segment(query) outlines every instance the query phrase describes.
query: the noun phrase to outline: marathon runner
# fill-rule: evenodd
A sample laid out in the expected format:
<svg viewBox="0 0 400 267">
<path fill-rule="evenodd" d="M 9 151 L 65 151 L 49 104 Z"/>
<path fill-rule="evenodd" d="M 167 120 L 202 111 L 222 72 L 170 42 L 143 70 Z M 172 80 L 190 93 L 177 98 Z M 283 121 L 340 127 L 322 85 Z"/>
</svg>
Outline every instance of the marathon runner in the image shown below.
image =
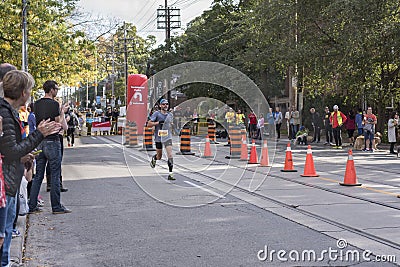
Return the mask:
<svg viewBox="0 0 400 267">
<path fill-rule="evenodd" d="M 156 165 L 156 160 L 160 160 L 162 157 L 162 150 L 164 144 L 167 154 L 169 171 L 168 180 L 175 180 L 172 170 L 173 170 L 172 144 L 172 129 L 171 125 L 173 121 L 173 117 L 172 113 L 168 111 L 169 109 L 169 102 L 165 99 L 160 99 L 160 110 L 153 113 L 150 118 L 147 125 L 150 127 L 155 126 L 155 133 L 156 153 L 151 160 L 150 165 L 153 169 Z"/>
</svg>

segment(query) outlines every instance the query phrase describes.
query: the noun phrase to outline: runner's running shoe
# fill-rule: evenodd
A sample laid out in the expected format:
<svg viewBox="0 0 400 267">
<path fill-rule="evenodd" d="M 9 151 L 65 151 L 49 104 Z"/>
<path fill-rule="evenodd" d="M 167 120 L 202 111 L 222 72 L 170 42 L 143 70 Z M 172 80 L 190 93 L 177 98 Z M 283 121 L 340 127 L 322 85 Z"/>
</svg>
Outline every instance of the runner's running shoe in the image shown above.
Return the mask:
<svg viewBox="0 0 400 267">
<path fill-rule="evenodd" d="M 176 180 L 173 175 L 174 174 L 169 174 L 168 179 L 169 180 Z"/>
<path fill-rule="evenodd" d="M 150 164 L 151 168 L 155 168 L 156 164 L 156 159 L 155 161 L 154 155 L 151 159 Z"/>
</svg>

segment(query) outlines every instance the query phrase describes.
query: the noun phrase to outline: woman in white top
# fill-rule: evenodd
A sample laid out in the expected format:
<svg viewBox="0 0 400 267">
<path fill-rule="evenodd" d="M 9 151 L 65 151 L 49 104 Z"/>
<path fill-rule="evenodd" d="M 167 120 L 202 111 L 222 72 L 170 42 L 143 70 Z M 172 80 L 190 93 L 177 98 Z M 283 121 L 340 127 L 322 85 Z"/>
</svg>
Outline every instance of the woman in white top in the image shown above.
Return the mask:
<svg viewBox="0 0 400 267">
<path fill-rule="evenodd" d="M 263 114 L 260 114 L 259 117 L 257 124 L 258 133 L 257 136 L 259 140 L 261 140 L 263 136 L 264 126 L 265 121 L 264 123 L 264 121 Z"/>
<path fill-rule="evenodd" d="M 392 112 L 391 116 L 388 122 L 388 141 L 390 144 L 390 153 L 393 154 L 398 154 L 394 151 L 394 147 L 396 143 L 396 127 L 398 124 L 398 120 L 399 116 L 398 116 L 397 112 Z"/>
</svg>

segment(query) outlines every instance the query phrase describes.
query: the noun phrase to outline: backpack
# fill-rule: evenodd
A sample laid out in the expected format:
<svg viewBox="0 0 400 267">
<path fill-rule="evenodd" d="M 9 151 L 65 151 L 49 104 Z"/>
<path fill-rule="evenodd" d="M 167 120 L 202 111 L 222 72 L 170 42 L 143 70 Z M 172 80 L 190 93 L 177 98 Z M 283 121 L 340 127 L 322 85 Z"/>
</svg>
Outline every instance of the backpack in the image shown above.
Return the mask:
<svg viewBox="0 0 400 267">
<path fill-rule="evenodd" d="M 73 127 L 79 126 L 78 125 L 79 123 L 75 115 L 71 114 L 69 114 L 70 118 L 71 119 L 67 122 L 68 126 Z"/>
</svg>

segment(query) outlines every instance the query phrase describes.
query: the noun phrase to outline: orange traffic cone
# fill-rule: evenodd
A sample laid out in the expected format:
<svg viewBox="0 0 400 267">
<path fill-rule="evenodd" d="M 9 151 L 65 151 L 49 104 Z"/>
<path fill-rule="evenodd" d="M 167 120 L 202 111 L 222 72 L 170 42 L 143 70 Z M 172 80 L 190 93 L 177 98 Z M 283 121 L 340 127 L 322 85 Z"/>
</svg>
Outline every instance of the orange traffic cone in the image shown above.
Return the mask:
<svg viewBox="0 0 400 267">
<path fill-rule="evenodd" d="M 258 159 L 255 143 L 254 139 L 252 142 L 251 152 L 250 153 L 250 158 L 248 162 L 248 164 L 258 164 Z"/>
<path fill-rule="evenodd" d="M 312 155 L 311 147 L 312 146 L 308 145 L 307 152 L 306 160 L 305 162 L 304 173 L 300 176 L 307 177 L 317 177 L 319 176 L 316 172 Z"/>
<path fill-rule="evenodd" d="M 239 160 L 242 161 L 248 161 L 248 150 L 246 138 L 245 134 L 244 137 L 242 134 L 242 140 L 241 151 L 241 155 Z"/>
<path fill-rule="evenodd" d="M 348 152 L 348 157 L 345 174 L 344 181 L 343 183 L 339 183 L 340 185 L 347 186 L 361 186 L 361 184 L 359 183 L 357 183 L 357 179 L 353 156 L 351 148 Z"/>
<path fill-rule="evenodd" d="M 284 169 L 280 171 L 285 172 L 296 172 L 298 171 L 294 169 L 292 155 L 290 144 L 290 141 L 287 145 L 286 156 L 285 160 Z"/>
<path fill-rule="evenodd" d="M 267 145 L 267 141 L 265 140 L 263 145 L 261 158 L 260 167 L 267 167 L 271 166 L 269 162 L 268 149 Z"/>
<path fill-rule="evenodd" d="M 211 149 L 209 136 L 207 134 L 206 139 L 205 148 L 204 153 L 202 157 L 205 158 L 210 158 L 214 157 L 212 155 Z"/>
</svg>

